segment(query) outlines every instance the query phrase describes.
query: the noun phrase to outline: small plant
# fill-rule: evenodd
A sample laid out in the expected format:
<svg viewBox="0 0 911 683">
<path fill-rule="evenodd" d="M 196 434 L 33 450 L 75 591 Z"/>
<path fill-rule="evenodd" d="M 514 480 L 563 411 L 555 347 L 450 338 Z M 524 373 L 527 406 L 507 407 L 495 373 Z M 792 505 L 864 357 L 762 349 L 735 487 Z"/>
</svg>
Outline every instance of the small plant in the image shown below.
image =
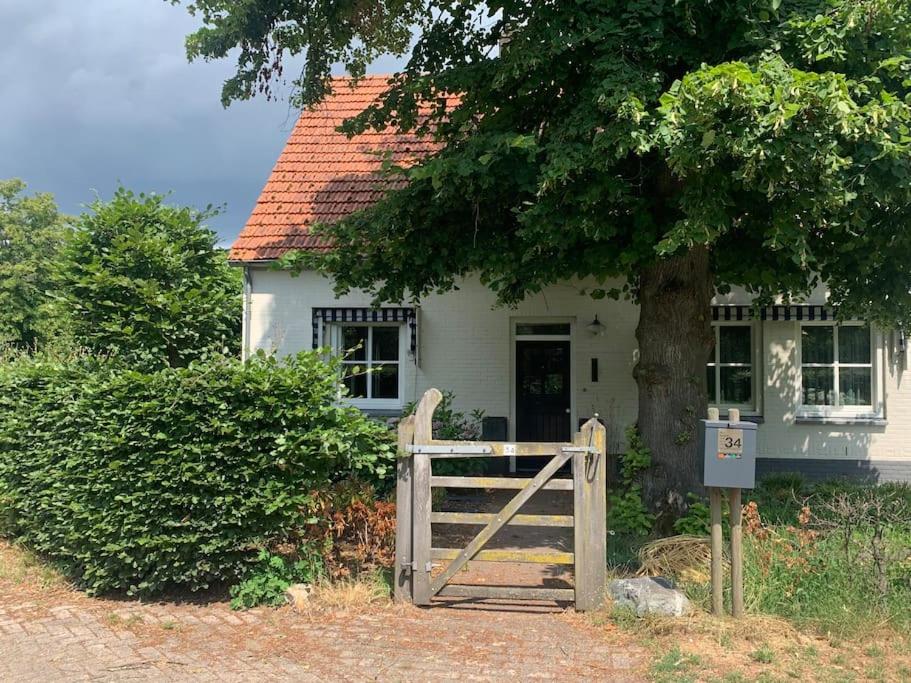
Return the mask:
<svg viewBox="0 0 911 683">
<path fill-rule="evenodd" d="M 620 461 L 620 478 L 619 485 L 610 491 L 608 510 L 608 528 L 614 533 L 644 536 L 650 532 L 654 523 L 654 516 L 650 514 L 642 498 L 642 488 L 641 481 L 642 473 L 651 466 L 651 453 L 642 440 L 637 428 L 633 426 L 626 431 L 628 446 Z"/>
<path fill-rule="evenodd" d="M 757 663 L 768 664 L 772 663 L 775 657 L 775 653 L 768 644 L 762 644 L 759 648 L 750 653 L 750 658 Z"/>
<path fill-rule="evenodd" d="M 460 440 L 475 441 L 480 439 L 484 411 L 476 409 L 468 414 L 455 410 L 452 406 L 456 396 L 451 390 L 442 391 L 442 399 L 433 414 L 432 428 L 434 438 L 448 440 Z M 442 476 L 460 476 L 482 474 L 486 471 L 486 466 L 489 459 L 483 458 L 467 458 L 463 459 L 450 459 L 436 461 L 433 466 L 434 474 Z M 415 411 L 416 403 L 412 401 L 403 408 L 402 417 L 406 417 Z"/>
<path fill-rule="evenodd" d="M 286 591 L 292 583 L 313 583 L 323 576 L 325 572 L 321 552 L 314 544 L 304 544 L 297 549 L 297 559 L 291 559 L 262 550 L 243 581 L 230 588 L 232 609 L 244 609 L 262 605 L 278 606 L 284 604 Z"/>
<path fill-rule="evenodd" d="M 701 664 L 700 658 L 695 655 L 682 653 L 678 647 L 674 647 L 653 665 L 651 671 L 653 680 L 660 682 L 674 682 L 691 681 L 695 679 L 692 669 Z"/>
<path fill-rule="evenodd" d="M 682 535 L 703 536 L 709 535 L 710 531 L 710 511 L 709 507 L 703 499 L 692 493 L 688 493 L 687 498 L 688 502 L 687 511 L 684 515 L 674 522 L 673 528 L 675 532 Z"/>
</svg>

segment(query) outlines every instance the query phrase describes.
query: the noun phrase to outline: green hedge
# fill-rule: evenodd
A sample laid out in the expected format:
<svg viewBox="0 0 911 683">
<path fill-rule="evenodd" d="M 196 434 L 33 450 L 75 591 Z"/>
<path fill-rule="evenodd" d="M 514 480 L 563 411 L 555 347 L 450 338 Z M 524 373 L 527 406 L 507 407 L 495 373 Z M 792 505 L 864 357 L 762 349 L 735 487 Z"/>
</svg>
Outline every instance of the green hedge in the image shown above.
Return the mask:
<svg viewBox="0 0 911 683">
<path fill-rule="evenodd" d="M 337 403 L 337 366 L 324 363 L 314 352 L 281 362 L 260 356 L 246 363 L 220 358 L 194 363 L 187 368 L 140 373 L 88 358 L 65 362 L 23 358 L 0 362 L 0 508 L 6 533 L 59 564 L 90 593 L 121 589 L 133 594 L 148 594 L 175 587 L 198 591 L 217 581 L 236 579 L 264 544 L 284 537 L 309 516 L 310 492 L 350 473 L 381 478 L 390 472 L 395 450 L 388 429 Z"/>
</svg>

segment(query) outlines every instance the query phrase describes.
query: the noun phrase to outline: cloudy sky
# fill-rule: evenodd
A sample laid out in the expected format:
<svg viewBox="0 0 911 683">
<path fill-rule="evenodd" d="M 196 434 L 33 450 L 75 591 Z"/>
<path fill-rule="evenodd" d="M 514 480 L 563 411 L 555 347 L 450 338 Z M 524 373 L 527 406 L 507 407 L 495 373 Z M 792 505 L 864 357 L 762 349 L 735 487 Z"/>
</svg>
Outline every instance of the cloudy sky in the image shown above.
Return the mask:
<svg viewBox="0 0 911 683">
<path fill-rule="evenodd" d="M 221 83 L 231 72 L 230 62 L 188 64 L 184 51 L 184 37 L 198 25 L 183 9 L 160 0 L 0 0 L 0 178 L 20 177 L 28 183 L 30 190 L 53 192 L 63 212 L 77 213 L 98 194 L 107 199 L 119 182 L 136 191 L 172 193 L 172 202 L 197 206 L 225 205 L 224 213 L 211 222 L 226 243 L 233 239 L 244 223 L 292 127 L 295 115 L 284 101 L 257 100 L 235 104 L 225 111 L 219 101 Z M 384 72 L 393 68 L 392 60 L 382 60 L 371 72 Z"/>
</svg>

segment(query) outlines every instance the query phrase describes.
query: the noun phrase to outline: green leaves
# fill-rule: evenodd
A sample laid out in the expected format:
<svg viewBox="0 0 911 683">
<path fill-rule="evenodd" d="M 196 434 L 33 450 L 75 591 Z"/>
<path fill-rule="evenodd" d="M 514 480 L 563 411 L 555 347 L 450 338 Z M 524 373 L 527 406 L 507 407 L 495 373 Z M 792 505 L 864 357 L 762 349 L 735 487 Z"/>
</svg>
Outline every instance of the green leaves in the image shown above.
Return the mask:
<svg viewBox="0 0 911 683">
<path fill-rule="evenodd" d="M 111 354 L 147 367 L 183 366 L 210 353 L 239 352 L 241 315 L 241 272 L 229 266 L 224 252 L 216 247 L 216 235 L 203 224 L 213 212 L 168 206 L 160 195 L 136 195 L 120 187 L 110 202 L 97 201 L 77 221 L 67 239 L 55 270 L 57 308 L 79 345 L 98 353 Z"/>
<path fill-rule="evenodd" d="M 0 499 L 4 509 L 2 534 L 17 538 L 63 566 L 76 582 L 93 594 L 116 590 L 150 595 L 175 586 L 195 591 L 243 576 L 258 547 L 289 537 L 315 514 L 311 492 L 350 475 L 379 481 L 393 473 L 395 449 L 389 430 L 356 410 L 338 404 L 338 366 L 311 352 L 281 362 L 261 355 L 247 362 L 215 357 L 182 367 L 143 373 L 85 356 L 58 360 L 43 354 L 7 359 L 0 366 Z"/>
<path fill-rule="evenodd" d="M 1 180 L 0 185 L 0 312 L 0 344 L 11 344 L 21 347 L 33 347 L 57 336 L 59 329 L 50 310 L 52 264 L 60 249 L 65 227 L 65 218 L 59 214 L 53 199 L 49 194 L 23 195 L 26 185 L 18 180 Z"/>
</svg>

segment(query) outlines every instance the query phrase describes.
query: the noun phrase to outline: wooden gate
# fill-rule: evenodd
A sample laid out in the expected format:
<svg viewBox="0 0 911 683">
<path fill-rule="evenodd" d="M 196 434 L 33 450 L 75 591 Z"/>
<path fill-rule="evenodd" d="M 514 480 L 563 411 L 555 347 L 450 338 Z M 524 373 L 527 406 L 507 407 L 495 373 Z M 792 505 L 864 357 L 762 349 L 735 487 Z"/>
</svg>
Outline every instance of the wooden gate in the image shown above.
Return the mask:
<svg viewBox="0 0 911 683">
<path fill-rule="evenodd" d="M 606 577 L 606 436 L 604 426 L 594 419 L 586 422 L 571 443 L 518 443 L 450 441 L 432 439 L 432 416 L 443 396 L 436 388 L 426 391 L 413 415 L 403 419 L 399 426 L 395 591 L 397 600 L 427 606 L 435 596 L 574 601 L 577 610 L 592 610 L 601 604 Z M 574 588 L 557 588 L 450 584 L 451 579 L 472 560 L 572 565 L 574 569 Z M 433 476 L 432 461 L 453 458 L 511 457 L 551 457 L 534 478 Z M 573 552 L 483 549 L 486 543 L 507 524 L 528 526 L 573 527 Z M 432 512 L 432 488 L 518 489 L 516 494 L 498 513 Z M 541 490 L 573 491 L 573 516 L 518 514 L 534 493 Z M 432 547 L 431 524 L 475 524 L 483 527 L 466 547 L 458 549 Z M 573 479 L 553 479 L 564 464 L 571 463 Z M 433 561 L 449 561 L 441 573 L 432 576 Z"/>
</svg>

